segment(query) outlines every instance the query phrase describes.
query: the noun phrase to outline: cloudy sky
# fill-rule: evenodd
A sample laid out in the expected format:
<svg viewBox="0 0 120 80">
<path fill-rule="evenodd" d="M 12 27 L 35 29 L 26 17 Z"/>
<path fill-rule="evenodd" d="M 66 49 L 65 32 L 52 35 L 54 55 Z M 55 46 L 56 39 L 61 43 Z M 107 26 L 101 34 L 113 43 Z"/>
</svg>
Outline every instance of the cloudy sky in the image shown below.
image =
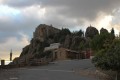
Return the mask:
<svg viewBox="0 0 120 80">
<path fill-rule="evenodd" d="M 85 30 L 87 26 L 92 25 L 98 29 L 102 28 L 103 27 L 109 30 L 111 30 L 112 26 L 115 30 L 116 34 L 118 34 L 120 30 L 120 0 L 0 0 L 0 59 L 9 59 L 9 56 L 8 58 L 11 49 L 13 49 L 13 53 L 14 57 L 15 57 L 19 56 L 21 52 L 23 47 L 28 44 L 33 35 L 33 32 L 38 25 L 41 24 L 46 24 L 51 25 L 51 24 L 56 27 L 59 28 L 65 27 L 70 29 L 72 31 L 81 29 Z"/>
</svg>

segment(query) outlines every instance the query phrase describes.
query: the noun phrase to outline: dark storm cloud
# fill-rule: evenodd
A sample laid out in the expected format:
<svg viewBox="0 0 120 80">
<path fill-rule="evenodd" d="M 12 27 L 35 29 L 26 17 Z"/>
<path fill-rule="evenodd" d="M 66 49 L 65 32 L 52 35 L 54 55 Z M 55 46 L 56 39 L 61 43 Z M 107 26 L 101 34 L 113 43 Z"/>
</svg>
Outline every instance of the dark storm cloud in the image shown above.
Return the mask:
<svg viewBox="0 0 120 80">
<path fill-rule="evenodd" d="M 40 0 L 4 0 L 3 3 L 3 4 L 14 7 L 21 8 L 22 8 L 34 5 L 36 4 L 39 5 L 41 4 Z"/>
<path fill-rule="evenodd" d="M 22 8 L 34 5 L 41 5 L 46 8 L 47 8 L 51 7 L 55 9 L 58 14 L 63 15 L 67 17 L 80 19 L 81 18 L 88 19 L 86 20 L 91 20 L 91 21 L 95 19 L 96 19 L 96 16 L 97 18 L 99 12 L 103 12 L 109 14 L 111 14 L 112 10 L 115 8 L 119 7 L 120 1 L 120 0 L 11 0 L 13 1 L 9 0 L 5 0 L 4 3 L 5 4 L 10 5 L 8 6 L 18 7 L 22 7 Z"/>
<path fill-rule="evenodd" d="M 111 13 L 113 9 L 119 7 L 120 3 L 120 0 L 16 0 L 10 1 L 12 0 L 7 0 L 3 3 L 5 3 L 11 6 L 18 7 L 22 7 L 36 5 L 42 5 L 44 7 L 54 7 L 57 11 L 58 13 L 69 17 L 76 18 L 85 18 L 89 20 L 94 20 L 99 12 L 101 11 L 106 13 L 109 14 Z M 62 9 L 59 9 L 59 7 L 62 7 Z"/>
<path fill-rule="evenodd" d="M 5 20 L 7 21 L 3 20 L 5 21 L 0 20 L 0 38 L 1 36 L 0 43 L 1 43 L 5 42 L 8 38 L 13 37 L 15 37 L 19 39 L 21 38 L 21 35 L 18 33 L 22 32 L 28 35 L 28 37 L 29 35 L 31 39 L 33 35 L 34 34 L 32 34 L 35 28 L 40 24 L 40 20 L 36 19 L 38 18 L 31 17 L 27 17 L 21 14 L 21 16 L 17 16 L 17 18 L 13 19 L 14 18 L 10 18 L 10 20 Z M 20 17 L 22 19 L 17 19 Z"/>
<path fill-rule="evenodd" d="M 106 13 L 109 14 L 111 13 L 114 8 L 118 8 L 120 4 L 120 0 L 46 0 L 42 1 L 43 6 L 49 6 L 47 7 L 53 6 L 51 7 L 56 7 L 60 6 L 65 8 L 59 10 L 58 8 L 58 13 L 61 14 L 62 14 L 69 17 L 78 18 L 86 18 L 90 20 L 94 20 L 99 12 L 101 11 Z"/>
</svg>

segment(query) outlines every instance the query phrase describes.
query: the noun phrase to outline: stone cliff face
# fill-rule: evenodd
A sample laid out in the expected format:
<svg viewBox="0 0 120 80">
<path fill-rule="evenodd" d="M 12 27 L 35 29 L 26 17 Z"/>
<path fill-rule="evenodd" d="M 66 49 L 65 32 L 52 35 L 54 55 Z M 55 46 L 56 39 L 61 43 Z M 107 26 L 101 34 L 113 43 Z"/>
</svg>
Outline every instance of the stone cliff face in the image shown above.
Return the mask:
<svg viewBox="0 0 120 80">
<path fill-rule="evenodd" d="M 59 32 L 61 30 L 54 28 L 54 27 L 43 24 L 42 24 L 38 26 L 35 31 L 33 35 L 35 35 L 33 37 L 35 38 L 33 39 L 38 39 L 42 42 L 46 40 L 44 39 L 46 39 L 50 36 L 55 34 Z"/>
<path fill-rule="evenodd" d="M 43 54 L 44 48 L 49 46 L 50 44 L 54 42 L 55 41 L 49 38 L 51 35 L 54 35 L 60 31 L 60 30 L 48 25 L 42 24 L 38 26 L 33 34 L 33 37 L 30 43 L 30 44 L 23 48 L 23 50 L 20 56 L 20 59 L 25 60 L 23 61 L 29 62 L 30 57 L 31 58 L 33 58 L 38 54 Z"/>
</svg>

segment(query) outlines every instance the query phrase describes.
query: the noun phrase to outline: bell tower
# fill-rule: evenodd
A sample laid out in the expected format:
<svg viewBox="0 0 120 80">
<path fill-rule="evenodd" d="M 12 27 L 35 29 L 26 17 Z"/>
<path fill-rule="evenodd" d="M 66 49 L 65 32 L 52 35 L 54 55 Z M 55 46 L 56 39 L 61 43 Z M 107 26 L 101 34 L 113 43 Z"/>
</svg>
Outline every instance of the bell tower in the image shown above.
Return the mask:
<svg viewBox="0 0 120 80">
<path fill-rule="evenodd" d="M 10 57 L 10 61 L 12 61 L 12 50 L 11 48 Z"/>
</svg>

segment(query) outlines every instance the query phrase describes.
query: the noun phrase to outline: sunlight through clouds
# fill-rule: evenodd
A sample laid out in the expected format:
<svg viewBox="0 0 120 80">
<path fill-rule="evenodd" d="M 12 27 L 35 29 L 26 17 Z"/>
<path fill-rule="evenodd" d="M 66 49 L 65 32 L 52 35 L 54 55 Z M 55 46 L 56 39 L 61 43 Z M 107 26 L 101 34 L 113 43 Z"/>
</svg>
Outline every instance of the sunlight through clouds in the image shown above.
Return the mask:
<svg viewBox="0 0 120 80">
<path fill-rule="evenodd" d="M 27 7 L 21 10 L 23 15 L 27 17 L 32 17 L 33 16 L 37 18 L 41 18 L 40 19 L 45 17 L 46 9 L 45 8 L 41 8 L 41 6 L 39 5 L 35 5 L 33 6 Z"/>
<path fill-rule="evenodd" d="M 103 18 L 103 19 L 99 21 L 99 22 L 98 26 L 102 26 L 100 27 L 105 26 L 111 26 L 111 24 L 113 16 L 109 15 L 108 15 L 104 17 Z"/>
<path fill-rule="evenodd" d="M 0 5 L 0 16 L 7 16 L 18 17 L 16 16 L 20 14 L 20 10 L 6 6 L 7 5 Z"/>
</svg>

